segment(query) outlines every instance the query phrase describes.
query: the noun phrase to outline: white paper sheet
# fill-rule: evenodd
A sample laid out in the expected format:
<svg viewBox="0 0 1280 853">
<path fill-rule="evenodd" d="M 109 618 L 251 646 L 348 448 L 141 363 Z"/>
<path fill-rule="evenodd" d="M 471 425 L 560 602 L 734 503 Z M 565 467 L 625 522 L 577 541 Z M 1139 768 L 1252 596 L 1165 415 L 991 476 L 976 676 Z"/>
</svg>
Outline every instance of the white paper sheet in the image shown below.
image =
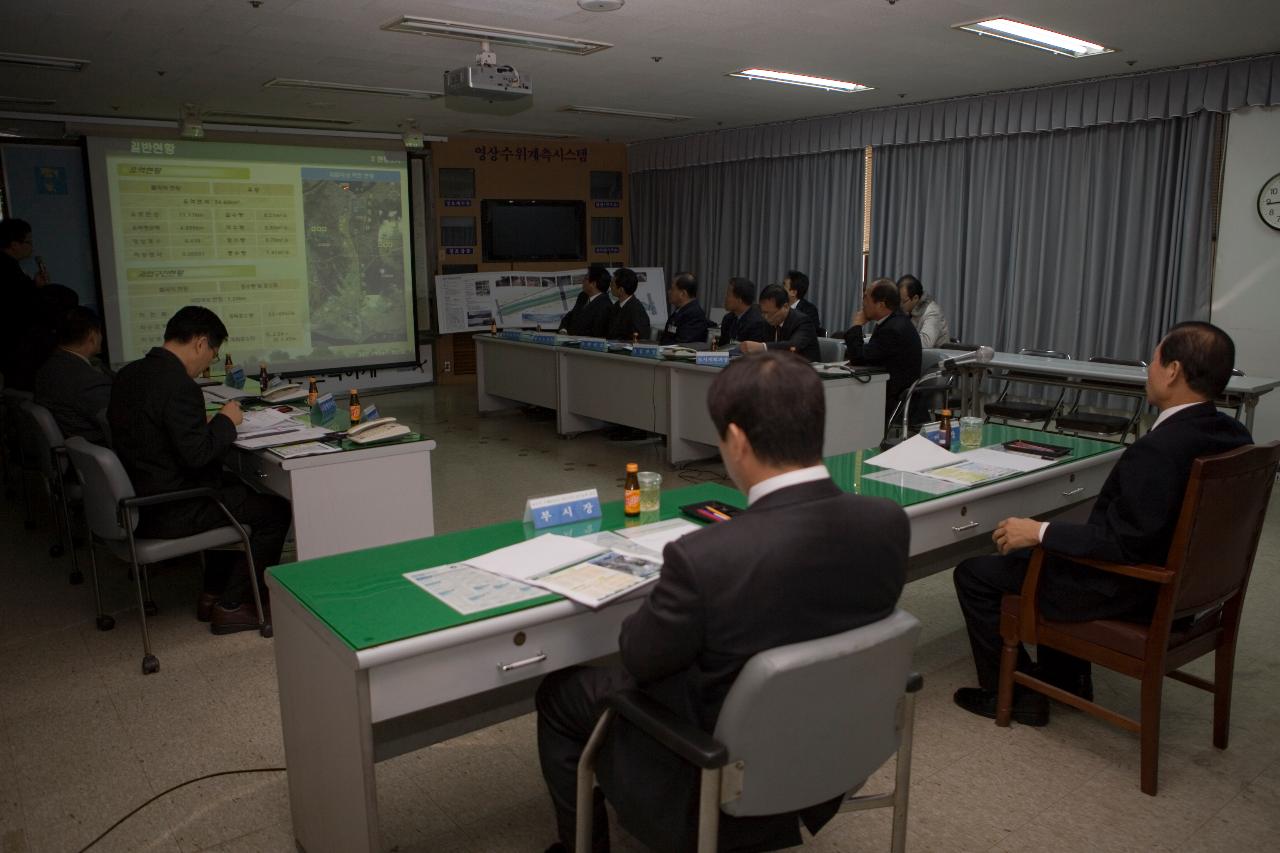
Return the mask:
<svg viewBox="0 0 1280 853">
<path fill-rule="evenodd" d="M 547 595 L 546 591 L 462 564 L 453 564 L 406 573 L 404 577 L 459 613 L 467 615 Z"/>
<path fill-rule="evenodd" d="M 638 526 L 617 531 L 619 535 L 633 544 L 660 555 L 664 547 L 670 542 L 674 541 L 691 532 L 701 529 L 701 526 L 687 520 L 678 518 Z"/>
<path fill-rule="evenodd" d="M 532 539 L 496 550 L 467 561 L 472 567 L 495 573 L 514 580 L 524 581 L 541 574 L 588 560 L 606 550 L 593 543 L 556 534 L 543 534 Z"/>
<path fill-rule="evenodd" d="M 238 389 L 225 385 L 211 385 L 201 388 L 207 400 L 211 402 L 226 402 L 230 400 L 254 396 L 253 393 L 242 389 Z"/>
<path fill-rule="evenodd" d="M 980 464 L 1012 469 L 1021 472 L 1028 472 L 1051 466 L 1062 460 L 1054 459 L 1045 459 L 1029 454 L 1011 452 L 995 448 L 980 448 L 960 453 L 963 458 L 974 461 Z"/>
<path fill-rule="evenodd" d="M 915 435 L 894 447 L 869 459 L 867 464 L 900 471 L 919 472 L 926 469 L 957 462 L 960 457 L 919 435 Z"/>
<path fill-rule="evenodd" d="M 962 490 L 964 487 L 948 481 L 931 477 L 917 473 L 887 469 L 863 475 L 865 479 L 872 480 L 899 487 L 934 495 L 939 495 Z"/>
<path fill-rule="evenodd" d="M 597 608 L 640 587 L 656 581 L 659 576 L 662 561 L 657 555 L 611 551 L 584 562 L 532 579 L 532 583 L 593 608 Z"/>
<path fill-rule="evenodd" d="M 294 419 L 291 415 L 280 412 L 272 408 L 244 411 L 242 421 L 237 427 L 237 434 L 241 436 L 250 436 L 254 434 L 279 429 L 283 427 L 302 427 L 301 423 Z"/>
<path fill-rule="evenodd" d="M 236 447 L 247 450 L 258 449 L 299 442 L 312 441 L 329 434 L 329 430 L 322 427 L 304 427 L 300 423 L 296 429 L 284 427 L 257 433 L 237 439 L 234 443 Z"/>
<path fill-rule="evenodd" d="M 271 447 L 271 452 L 279 457 L 287 459 L 307 456 L 341 452 L 340 448 L 317 441 L 306 441 L 298 444 L 291 444 L 287 446 Z"/>
</svg>

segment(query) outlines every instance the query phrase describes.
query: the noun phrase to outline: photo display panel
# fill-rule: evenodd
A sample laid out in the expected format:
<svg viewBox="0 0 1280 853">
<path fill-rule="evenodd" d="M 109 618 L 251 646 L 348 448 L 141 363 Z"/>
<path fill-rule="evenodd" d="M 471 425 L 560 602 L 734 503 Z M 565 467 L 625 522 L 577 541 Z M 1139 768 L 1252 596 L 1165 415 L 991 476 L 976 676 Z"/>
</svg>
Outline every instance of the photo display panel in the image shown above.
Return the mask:
<svg viewBox="0 0 1280 853">
<path fill-rule="evenodd" d="M 206 305 L 220 316 L 231 335 L 221 349 L 252 370 L 262 361 L 275 373 L 417 362 L 409 221 L 408 167 L 405 152 L 231 143 L 97 137 L 89 140 L 95 218 L 103 282 L 103 306 L 112 361 L 116 366 L 137 359 L 162 342 L 166 321 L 183 305 Z"/>
</svg>

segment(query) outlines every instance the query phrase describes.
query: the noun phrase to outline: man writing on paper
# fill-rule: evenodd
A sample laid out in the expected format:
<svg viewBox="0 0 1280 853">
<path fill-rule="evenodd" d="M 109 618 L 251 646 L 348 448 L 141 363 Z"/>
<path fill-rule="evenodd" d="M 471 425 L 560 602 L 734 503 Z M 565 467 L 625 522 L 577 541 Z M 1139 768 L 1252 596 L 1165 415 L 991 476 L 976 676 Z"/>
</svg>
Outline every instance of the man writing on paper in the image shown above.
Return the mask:
<svg viewBox="0 0 1280 853">
<path fill-rule="evenodd" d="M 1165 563 L 1193 462 L 1197 457 L 1222 453 L 1253 442 L 1242 423 L 1218 411 L 1213 403 L 1230 379 L 1234 358 L 1234 342 L 1220 328 L 1199 321 L 1175 325 L 1157 346 L 1148 368 L 1147 397 L 1160 413 L 1150 431 L 1124 451 L 1103 486 L 1085 524 L 1008 517 L 998 525 L 993 537 L 1001 555 L 966 559 L 955 569 L 954 580 L 974 656 L 980 686 L 957 689 L 953 701 L 968 712 L 995 718 L 1001 641 L 999 626 L 1002 597 L 1020 591 L 1033 545 L 1041 544 L 1054 555 L 1046 562 L 1040 582 L 1039 605 L 1047 619 L 1070 622 L 1108 619 L 1141 621 L 1151 618 L 1158 585 L 1072 563 L 1069 557 L 1094 558 L 1118 563 Z M 1039 651 L 1038 678 L 1092 701 L 1092 685 L 1089 663 L 1048 648 Z M 1040 727 L 1049 721 L 1048 699 L 1042 694 L 1015 686 L 1014 720 Z M 1020 648 L 1018 669 L 1032 672 L 1030 657 Z"/>
<path fill-rule="evenodd" d="M 278 563 L 291 518 L 290 504 L 280 497 L 256 493 L 222 469 L 222 460 L 233 444 L 242 415 L 238 402 L 230 400 L 213 416 L 206 419 L 204 397 L 194 378 L 218 358 L 220 347 L 229 334 L 218 315 L 203 306 L 186 306 L 167 322 L 164 343 L 119 371 L 108 409 L 108 419 L 116 452 L 129 475 L 136 493 L 141 496 L 198 487 L 215 487 L 222 502 L 237 520 L 250 526 L 250 539 L 257 578 L 250 579 L 245 562 L 229 552 L 210 552 L 206 557 L 204 585 L 196 610 L 199 621 L 210 621 L 213 634 L 224 634 L 258 628 L 250 583 L 259 582 L 265 606 L 266 589 L 260 578 L 267 568 Z M 137 532 L 142 537 L 180 538 L 228 524 L 221 510 L 207 498 L 142 507 Z"/>
<path fill-rule="evenodd" d="M 661 575 L 645 602 L 624 623 L 620 635 L 621 666 L 572 668 L 547 676 L 537 693 L 539 758 L 555 809 L 560 840 L 550 851 L 571 850 L 574 842 L 576 766 L 608 695 L 637 685 L 684 718 L 712 732 L 724 700 L 743 665 L 759 651 L 851 630 L 891 614 L 905 580 L 909 533 L 906 513 L 891 501 L 842 493 L 821 463 L 826 405 L 820 379 L 804 360 L 784 351 L 735 361 L 714 379 L 707 398 L 726 468 L 737 487 L 747 494 L 749 508 L 737 517 L 689 534 L 665 547 Z M 626 828 L 653 850 L 690 850 L 696 825 L 697 771 L 620 720 L 611 727 L 596 775 Z M 721 846 L 729 850 L 748 840 L 760 850 L 800 844 L 799 818 L 814 832 L 837 810 L 840 799 L 801 812 L 751 819 L 721 818 Z M 593 852 L 609 850 L 603 799 L 597 791 Z"/>
<path fill-rule="evenodd" d="M 880 367 L 888 371 L 889 375 L 886 390 L 885 415 L 886 422 L 896 406 L 901 395 L 920 377 L 922 352 L 921 339 L 910 319 L 899 310 L 900 296 L 898 287 L 889 278 L 874 280 L 863 292 L 862 305 L 852 319 L 852 327 L 845 333 L 846 351 L 850 364 Z M 864 341 L 862 325 L 868 321 L 874 321 L 876 325 L 869 341 Z"/>
<path fill-rule="evenodd" d="M 773 284 L 764 288 L 760 295 L 760 311 L 771 328 L 771 332 L 765 343 L 745 342 L 741 343 L 741 350 L 746 353 L 777 349 L 792 350 L 810 362 L 819 361 L 821 357 L 816 325 L 809 315 L 789 307 L 787 292 L 779 285 Z"/>
<path fill-rule="evenodd" d="M 64 437 L 81 436 L 93 443 L 104 445 L 108 443 L 101 418 L 105 415 L 112 389 L 112 378 L 91 360 L 100 354 L 103 337 L 100 320 L 92 310 L 78 305 L 66 314 L 57 327 L 56 349 L 37 370 L 35 377 L 35 401 L 50 411 Z"/>
<path fill-rule="evenodd" d="M 610 317 L 613 305 L 605 291 L 609 287 L 611 278 L 606 268 L 599 264 L 592 264 L 588 269 L 583 283 L 583 287 L 575 305 L 561 320 L 560 331 L 565 334 L 581 337 L 606 338 Z"/>
</svg>

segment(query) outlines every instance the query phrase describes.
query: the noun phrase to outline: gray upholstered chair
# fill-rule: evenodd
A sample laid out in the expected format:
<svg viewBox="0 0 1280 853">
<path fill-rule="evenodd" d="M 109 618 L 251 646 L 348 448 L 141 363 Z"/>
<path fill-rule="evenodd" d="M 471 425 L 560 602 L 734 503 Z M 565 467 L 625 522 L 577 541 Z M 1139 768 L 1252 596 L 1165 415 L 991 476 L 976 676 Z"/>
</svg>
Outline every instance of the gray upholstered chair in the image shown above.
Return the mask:
<svg viewBox="0 0 1280 853">
<path fill-rule="evenodd" d="M 817 337 L 820 353 L 820 360 L 825 363 L 834 362 L 841 362 L 846 360 L 846 343 L 841 339 L 826 337 Z"/>
<path fill-rule="evenodd" d="M 3 473 L 4 489 L 6 497 L 12 498 L 20 492 L 24 504 L 26 528 L 33 529 L 34 523 L 22 463 L 18 429 L 19 407 L 23 402 L 32 401 L 34 396 L 31 392 L 8 387 L 4 387 L 0 392 L 0 460 L 3 460 Z M 13 483 L 17 480 L 17 488 Z"/>
<path fill-rule="evenodd" d="M 614 715 L 620 715 L 663 747 L 701 769 L 698 853 L 717 851 L 720 812 L 741 817 L 777 814 L 799 810 L 846 795 L 841 811 L 893 807 L 892 852 L 901 853 L 905 847 L 915 695 L 923 685 L 922 677 L 911 672 L 912 656 L 921 624 L 907 612 L 898 609 L 887 618 L 847 632 L 763 651 L 747 661 L 724 702 L 713 736 L 681 718 L 639 690 L 624 691 L 610 699 L 578 764 L 576 849 L 590 850 L 595 759 Z M 897 753 L 895 789 L 881 794 L 855 795 L 868 777 Z"/>
<path fill-rule="evenodd" d="M 146 565 L 215 548 L 237 545 L 244 550 L 251 579 L 255 577 L 248 527 L 237 521 L 211 488 L 196 488 L 140 497 L 136 496 L 129 477 L 113 451 L 90 443 L 81 437 L 72 437 L 65 442 L 66 451 L 82 483 L 86 517 L 90 531 L 91 570 L 97 607 L 97 625 L 102 631 L 114 627 L 114 619 L 103 612 L 94 546 L 104 546 L 119 559 L 130 562 L 135 577 L 144 648 L 142 668 L 145 675 L 158 671 L 160 662 L 152 652 L 146 616 L 157 611 L 150 597 Z M 228 525 L 189 536 L 175 539 L 138 539 L 134 535 L 138 520 L 137 508 L 194 499 L 212 500 L 227 518 Z M 272 636 L 272 626 L 265 621 L 257 582 L 251 582 L 261 636 Z"/>
<path fill-rule="evenodd" d="M 73 567 L 68 580 L 73 584 L 81 584 L 84 579 L 78 563 L 71 523 L 70 504 L 81 500 L 80 488 L 70 471 L 70 466 L 66 457 L 62 432 L 51 413 L 44 407 L 31 401 L 23 401 L 17 406 L 16 415 L 24 471 L 38 476 L 46 493 L 55 530 L 55 540 L 49 551 L 51 557 L 59 557 L 69 549 Z"/>
</svg>

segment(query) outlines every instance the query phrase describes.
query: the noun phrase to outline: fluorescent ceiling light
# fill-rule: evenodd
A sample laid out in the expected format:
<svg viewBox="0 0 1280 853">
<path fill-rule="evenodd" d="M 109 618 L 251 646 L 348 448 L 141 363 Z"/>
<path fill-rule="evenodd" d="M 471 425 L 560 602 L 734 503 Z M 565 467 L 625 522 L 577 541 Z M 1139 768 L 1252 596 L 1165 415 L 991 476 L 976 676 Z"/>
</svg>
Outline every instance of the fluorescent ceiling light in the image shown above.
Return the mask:
<svg viewBox="0 0 1280 853">
<path fill-rule="evenodd" d="M 4 52 L 0 52 L 0 63 L 80 72 L 89 64 L 88 60 Z"/>
<path fill-rule="evenodd" d="M 288 78 L 274 78 L 263 84 L 264 88 L 273 87 L 311 89 L 357 94 L 367 94 L 426 100 L 436 99 L 444 96 L 439 92 L 416 89 L 370 86 L 356 84 Z"/>
<path fill-rule="evenodd" d="M 653 120 L 665 122 L 680 122 L 690 120 L 690 116 L 629 110 L 605 107 L 574 105 L 568 105 L 561 108 L 562 112 L 578 113 L 614 117 Z"/>
<path fill-rule="evenodd" d="M 750 68 L 735 72 L 731 72 L 728 76 L 788 84 L 839 92 L 851 93 L 871 90 L 873 87 L 858 83 L 794 73 L 760 68 Z"/>
<path fill-rule="evenodd" d="M 42 106 L 53 106 L 56 102 L 52 99 L 35 98 L 15 96 L 6 96 L 0 95 L 0 105 Z"/>
<path fill-rule="evenodd" d="M 568 37 L 536 33 L 405 15 L 381 27 L 386 31 L 401 32 L 426 36 L 433 36 L 477 42 L 488 41 L 491 46 L 500 45 L 550 51 L 578 55 L 585 55 L 609 48 L 612 44 Z"/>
<path fill-rule="evenodd" d="M 997 18 L 971 23 L 955 25 L 955 28 L 982 35 L 989 36 L 1048 51 L 1060 55 L 1077 58 L 1115 52 L 1111 48 L 1053 31 L 1005 18 Z"/>
<path fill-rule="evenodd" d="M 213 122 L 235 122 L 251 124 L 280 124 L 284 125 L 303 124 L 310 124 L 344 126 L 355 124 L 353 120 L 331 118 L 232 112 L 224 111 L 205 111 L 201 116 L 206 123 Z"/>
<path fill-rule="evenodd" d="M 549 132 L 527 131 L 511 129 L 487 128 L 471 128 L 460 132 L 459 136 L 474 135 L 490 135 L 524 137 L 529 138 L 563 139 L 576 138 L 576 134 Z"/>
</svg>

